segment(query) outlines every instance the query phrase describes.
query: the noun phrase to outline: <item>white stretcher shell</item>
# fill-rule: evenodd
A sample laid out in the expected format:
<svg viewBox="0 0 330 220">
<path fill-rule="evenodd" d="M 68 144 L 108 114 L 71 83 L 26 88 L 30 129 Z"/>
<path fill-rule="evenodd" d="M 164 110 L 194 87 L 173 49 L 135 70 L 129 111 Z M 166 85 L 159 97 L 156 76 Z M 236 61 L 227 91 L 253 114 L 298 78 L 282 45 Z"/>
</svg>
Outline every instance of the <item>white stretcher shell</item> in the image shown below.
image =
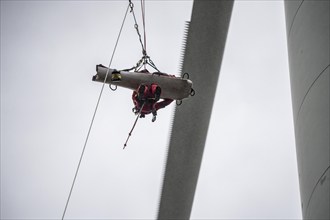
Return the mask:
<svg viewBox="0 0 330 220">
<path fill-rule="evenodd" d="M 92 79 L 93 81 L 102 82 L 103 84 L 108 68 L 109 70 L 107 78 L 106 83 L 134 90 L 138 88 L 140 84 L 151 85 L 149 84 L 155 83 L 159 85 L 162 90 L 161 94 L 161 98 L 167 98 L 177 100 L 181 100 L 188 97 L 192 90 L 192 81 L 188 79 L 184 79 L 180 77 L 171 77 L 164 75 L 160 75 L 156 73 L 146 73 L 136 72 L 120 71 L 121 77 L 120 81 L 111 81 L 111 75 L 114 70 L 100 64 L 96 66 L 96 75 Z"/>
</svg>

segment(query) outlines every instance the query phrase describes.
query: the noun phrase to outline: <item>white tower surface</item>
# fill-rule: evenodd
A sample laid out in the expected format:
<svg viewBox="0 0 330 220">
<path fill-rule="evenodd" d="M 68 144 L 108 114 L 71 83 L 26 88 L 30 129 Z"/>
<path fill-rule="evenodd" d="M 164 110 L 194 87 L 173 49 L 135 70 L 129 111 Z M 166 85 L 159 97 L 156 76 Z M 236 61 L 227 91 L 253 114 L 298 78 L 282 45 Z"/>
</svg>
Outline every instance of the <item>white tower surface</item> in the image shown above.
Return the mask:
<svg viewBox="0 0 330 220">
<path fill-rule="evenodd" d="M 329 77 L 330 49 L 329 38 L 330 20 L 329 16 L 330 6 L 328 0 L 310 1 L 306 0 L 292 1 L 287 0 L 285 5 L 290 73 L 295 131 L 297 155 L 301 196 L 302 206 L 302 211 L 304 219 L 330 219 L 330 170 L 329 117 L 329 91 L 330 79 Z"/>
</svg>

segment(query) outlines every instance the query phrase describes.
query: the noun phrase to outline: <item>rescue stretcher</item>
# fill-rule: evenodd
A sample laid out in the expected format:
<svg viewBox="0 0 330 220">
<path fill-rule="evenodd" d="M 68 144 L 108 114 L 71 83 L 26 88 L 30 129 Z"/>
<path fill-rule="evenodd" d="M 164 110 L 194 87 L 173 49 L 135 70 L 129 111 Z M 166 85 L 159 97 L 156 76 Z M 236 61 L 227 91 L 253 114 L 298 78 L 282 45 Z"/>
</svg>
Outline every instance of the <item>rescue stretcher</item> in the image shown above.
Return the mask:
<svg viewBox="0 0 330 220">
<path fill-rule="evenodd" d="M 195 92 L 192 87 L 193 85 L 192 81 L 187 78 L 181 77 L 172 76 L 164 73 L 157 72 L 153 73 L 145 72 L 140 72 L 118 71 L 114 69 L 111 69 L 100 64 L 96 66 L 96 75 L 93 76 L 92 80 L 98 82 L 104 82 L 108 70 L 108 75 L 105 83 L 109 84 L 111 89 L 111 85 L 118 86 L 130 89 L 135 90 L 142 84 L 149 84 L 156 83 L 161 87 L 162 91 L 160 98 L 166 98 L 176 100 L 181 100 L 188 97 L 189 95 L 194 96 Z"/>
</svg>

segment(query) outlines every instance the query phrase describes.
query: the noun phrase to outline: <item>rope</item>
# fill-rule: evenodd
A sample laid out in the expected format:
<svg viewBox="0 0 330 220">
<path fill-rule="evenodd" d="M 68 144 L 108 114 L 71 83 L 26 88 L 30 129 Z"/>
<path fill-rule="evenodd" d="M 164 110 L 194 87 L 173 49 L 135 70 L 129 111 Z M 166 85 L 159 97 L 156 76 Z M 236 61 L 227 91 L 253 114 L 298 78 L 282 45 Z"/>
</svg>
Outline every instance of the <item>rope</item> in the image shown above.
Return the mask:
<svg viewBox="0 0 330 220">
<path fill-rule="evenodd" d="M 124 146 L 123 148 L 124 150 L 127 145 L 127 143 L 133 131 L 140 116 L 143 108 L 145 104 L 145 102 L 143 102 L 143 104 L 140 109 L 138 113 L 134 123 L 129 133 L 125 143 L 124 142 Z"/>
<path fill-rule="evenodd" d="M 142 52 L 143 56 L 146 56 L 147 55 L 145 47 L 142 41 L 141 34 L 140 34 L 136 18 L 134 11 L 134 4 L 130 1 L 132 0 L 129 0 L 130 11 L 133 15 L 134 21 L 135 22 L 134 26 L 136 30 L 139 37 L 139 40 L 142 48 Z"/>
<path fill-rule="evenodd" d="M 142 38 L 140 33 L 139 30 L 139 26 L 138 26 L 136 17 L 134 11 L 134 5 L 131 0 L 129 0 L 130 11 L 133 15 L 134 21 L 135 22 L 134 26 L 137 32 L 142 49 L 142 51 L 143 57 L 138 62 L 136 66 L 130 69 L 126 69 L 129 70 L 135 69 L 133 70 L 138 71 L 139 71 L 143 65 L 145 70 L 146 68 L 147 63 L 149 65 L 153 68 L 159 72 L 161 72 L 159 70 L 147 54 L 146 47 L 146 42 L 147 42 L 146 38 L 146 34 L 145 13 L 145 0 L 141 0 L 141 8 L 142 18 L 144 37 L 144 43 L 142 42 Z"/>
<path fill-rule="evenodd" d="M 130 5 L 128 5 L 120 30 L 118 35 L 117 38 L 114 48 L 109 64 L 109 67 L 107 71 L 106 76 L 103 83 L 102 88 L 99 95 L 96 106 L 94 112 L 89 128 L 86 138 L 83 148 L 80 158 L 75 174 L 71 187 L 68 198 L 67 199 L 64 211 L 62 216 L 62 220 L 64 219 L 66 212 L 71 196 L 73 189 L 77 176 L 80 166 L 86 147 L 89 137 L 92 127 L 95 117 L 99 104 L 104 88 L 105 83 L 107 78 L 112 61 L 117 47 L 120 36 L 125 22 L 128 11 Z"/>
<path fill-rule="evenodd" d="M 141 0 L 141 4 L 142 20 L 143 24 L 144 38 L 144 45 L 145 51 L 147 51 L 146 36 L 146 32 L 145 17 L 145 1 L 143 0 Z M 146 69 L 146 61 L 144 64 L 144 68 Z M 147 56 L 147 53 L 146 54 Z"/>
</svg>

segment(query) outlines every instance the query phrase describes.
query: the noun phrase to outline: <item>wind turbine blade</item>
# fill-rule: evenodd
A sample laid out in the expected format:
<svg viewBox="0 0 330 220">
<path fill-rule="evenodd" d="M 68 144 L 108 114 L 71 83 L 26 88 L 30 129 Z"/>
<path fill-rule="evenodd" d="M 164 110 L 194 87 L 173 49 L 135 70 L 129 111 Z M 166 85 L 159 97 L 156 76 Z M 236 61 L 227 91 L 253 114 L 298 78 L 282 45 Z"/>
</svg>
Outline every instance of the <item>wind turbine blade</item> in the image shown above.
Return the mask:
<svg viewBox="0 0 330 220">
<path fill-rule="evenodd" d="M 182 105 L 176 108 L 168 152 L 167 160 L 161 195 L 158 213 L 158 219 L 189 219 L 191 211 L 196 187 L 202 158 L 211 114 L 223 55 L 233 6 L 233 1 L 222 1 L 208 0 L 206 1 L 194 1 L 192 15 L 187 40 L 182 69 L 182 73 L 188 72 L 194 84 L 195 96 L 188 99 L 184 99 Z"/>
</svg>

